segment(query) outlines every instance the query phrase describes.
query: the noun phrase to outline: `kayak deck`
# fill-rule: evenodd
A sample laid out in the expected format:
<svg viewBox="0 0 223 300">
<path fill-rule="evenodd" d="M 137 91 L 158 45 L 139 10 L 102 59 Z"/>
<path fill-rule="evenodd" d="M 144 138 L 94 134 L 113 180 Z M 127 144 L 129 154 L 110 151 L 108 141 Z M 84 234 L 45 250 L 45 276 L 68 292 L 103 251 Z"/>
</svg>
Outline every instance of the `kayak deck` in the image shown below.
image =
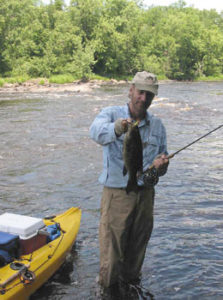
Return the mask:
<svg viewBox="0 0 223 300">
<path fill-rule="evenodd" d="M 17 270 L 13 270 L 9 264 L 1 268 L 0 269 L 0 299 L 11 299 L 22 300 L 26 299 L 51 277 L 64 262 L 74 243 L 80 226 L 81 214 L 81 210 L 76 207 L 72 207 L 63 213 L 43 220 L 46 226 L 58 223 L 60 224 L 61 231 L 61 235 L 57 238 L 31 253 L 23 256 L 13 262 L 15 265 L 22 266 Z"/>
</svg>

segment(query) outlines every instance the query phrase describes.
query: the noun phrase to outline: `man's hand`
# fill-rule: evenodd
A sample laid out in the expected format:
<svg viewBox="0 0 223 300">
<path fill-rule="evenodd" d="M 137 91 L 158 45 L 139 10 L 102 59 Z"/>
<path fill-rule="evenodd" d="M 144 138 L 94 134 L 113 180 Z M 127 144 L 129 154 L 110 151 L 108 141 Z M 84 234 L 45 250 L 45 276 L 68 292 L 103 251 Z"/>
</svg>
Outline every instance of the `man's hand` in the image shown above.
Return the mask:
<svg viewBox="0 0 223 300">
<path fill-rule="evenodd" d="M 153 166 L 157 169 L 158 175 L 159 176 L 164 176 L 167 171 L 168 166 L 169 162 L 169 159 L 167 155 L 163 154 L 159 154 L 155 159 L 153 162 Z"/>
<path fill-rule="evenodd" d="M 127 132 L 128 130 L 128 124 L 132 121 L 129 119 L 125 119 L 119 118 L 121 119 L 117 119 L 115 122 L 115 129 L 114 127 L 115 132 L 118 137 L 122 135 L 122 134 Z"/>
</svg>

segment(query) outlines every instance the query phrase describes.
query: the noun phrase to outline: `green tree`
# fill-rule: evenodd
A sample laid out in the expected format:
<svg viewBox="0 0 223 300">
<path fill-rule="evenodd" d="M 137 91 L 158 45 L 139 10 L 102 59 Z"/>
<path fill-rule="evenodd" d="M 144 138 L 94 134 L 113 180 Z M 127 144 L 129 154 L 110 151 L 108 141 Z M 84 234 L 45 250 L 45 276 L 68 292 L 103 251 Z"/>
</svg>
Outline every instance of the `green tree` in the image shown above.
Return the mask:
<svg viewBox="0 0 223 300">
<path fill-rule="evenodd" d="M 0 74 L 3 76 L 27 74 L 33 77 L 40 76 L 48 76 L 55 74 L 70 73 L 77 77 L 88 77 L 92 71 L 101 75 L 116 76 L 130 75 L 140 70 L 146 70 L 175 79 L 193 79 L 199 76 L 206 76 L 223 74 L 223 17 L 214 10 L 200 10 L 190 7 L 186 7 L 186 2 L 181 0 L 168 7 L 157 6 L 145 9 L 140 0 L 71 0 L 70 5 L 66 6 L 64 0 L 53 0 L 46 6 L 42 0 L 10 0 L 6 1 L 0 0 Z"/>
<path fill-rule="evenodd" d="M 14 0 L 7 0 L 9 1 L 0 0 L 0 45 L 1 49 L 0 60 L 0 73 L 4 74 L 11 71 L 16 60 L 22 56 L 24 52 L 23 39 L 24 28 L 29 24 L 30 24 L 35 17 L 33 1 L 29 0 L 20 0 L 22 1 Z"/>
<path fill-rule="evenodd" d="M 142 22 L 141 15 L 141 9 L 136 5 L 135 1 L 117 0 L 108 0 L 105 4 L 103 13 L 97 27 L 95 28 L 94 37 L 97 43 L 96 54 L 97 62 L 95 66 L 95 72 L 112 76 L 116 74 L 119 75 L 132 74 L 137 69 L 139 48 L 141 43 L 140 38 L 140 34 Z"/>
</svg>

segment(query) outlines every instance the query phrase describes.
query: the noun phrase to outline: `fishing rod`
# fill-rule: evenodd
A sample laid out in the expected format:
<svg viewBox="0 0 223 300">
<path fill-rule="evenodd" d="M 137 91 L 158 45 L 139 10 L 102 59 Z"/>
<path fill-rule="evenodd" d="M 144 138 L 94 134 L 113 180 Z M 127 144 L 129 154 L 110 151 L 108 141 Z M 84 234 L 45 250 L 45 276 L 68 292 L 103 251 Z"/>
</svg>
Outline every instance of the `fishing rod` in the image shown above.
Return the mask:
<svg viewBox="0 0 223 300">
<path fill-rule="evenodd" d="M 167 156 L 170 160 L 172 158 L 177 154 L 189 147 L 200 140 L 212 133 L 217 130 L 221 128 L 222 126 L 223 128 L 223 124 L 219 126 L 205 134 L 192 142 L 185 146 L 173 153 Z"/>
<path fill-rule="evenodd" d="M 213 132 L 221 128 L 222 126 L 223 128 L 223 124 L 210 131 L 202 136 L 198 138 L 192 142 L 181 148 L 175 152 L 167 156 L 168 159 L 171 159 L 172 158 L 177 154 L 189 147 L 200 140 L 207 136 Z M 148 172 L 148 170 L 152 170 L 154 166 L 154 164 L 152 164 L 147 170 L 143 172 L 144 173 Z"/>
</svg>

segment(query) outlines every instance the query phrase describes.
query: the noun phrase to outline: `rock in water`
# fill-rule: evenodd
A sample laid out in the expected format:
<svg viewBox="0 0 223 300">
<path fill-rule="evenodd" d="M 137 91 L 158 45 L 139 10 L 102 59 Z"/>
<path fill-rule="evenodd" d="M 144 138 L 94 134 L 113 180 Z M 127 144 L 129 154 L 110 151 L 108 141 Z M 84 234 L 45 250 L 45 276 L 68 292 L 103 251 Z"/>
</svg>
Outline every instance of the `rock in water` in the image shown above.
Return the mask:
<svg viewBox="0 0 223 300">
<path fill-rule="evenodd" d="M 143 159 L 142 144 L 141 137 L 139 131 L 138 125 L 138 121 L 134 123 L 130 123 L 128 126 L 128 130 L 125 135 L 124 139 L 123 150 L 123 154 L 124 164 L 123 173 L 124 177 L 128 172 L 129 177 L 126 189 L 127 195 L 130 191 L 134 191 L 137 192 L 138 190 L 137 179 L 137 173 L 142 172 L 143 168 Z"/>
</svg>

